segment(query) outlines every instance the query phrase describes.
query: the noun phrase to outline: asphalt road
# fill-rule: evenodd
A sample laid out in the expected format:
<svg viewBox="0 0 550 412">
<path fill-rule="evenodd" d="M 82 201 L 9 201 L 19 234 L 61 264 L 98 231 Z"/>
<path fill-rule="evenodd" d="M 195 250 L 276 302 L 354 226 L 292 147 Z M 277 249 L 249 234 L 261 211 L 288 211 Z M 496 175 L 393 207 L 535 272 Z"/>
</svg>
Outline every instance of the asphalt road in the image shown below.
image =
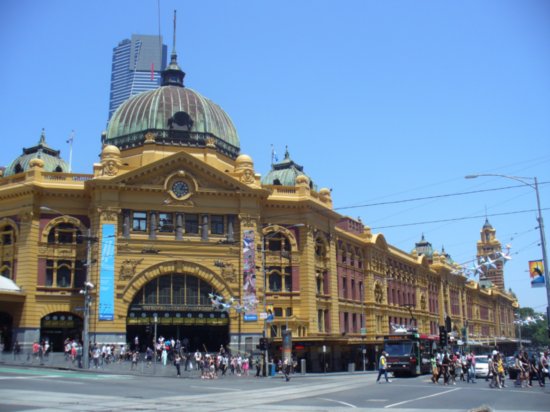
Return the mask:
<svg viewBox="0 0 550 412">
<path fill-rule="evenodd" d="M 360 373 L 293 376 L 288 383 L 280 376 L 264 378 L 229 376 L 213 380 L 203 380 L 198 377 L 153 377 L 66 370 L 12 366 L 0 366 L 0 411 L 166 411 L 175 410 L 198 411 L 338 411 L 354 409 L 369 411 L 468 411 L 483 405 L 489 406 L 495 411 L 550 411 L 550 387 L 515 388 L 491 389 L 483 379 L 474 384 L 458 383 L 454 386 L 433 385 L 427 377 L 394 379 L 391 383 L 377 384 L 375 373 Z"/>
</svg>

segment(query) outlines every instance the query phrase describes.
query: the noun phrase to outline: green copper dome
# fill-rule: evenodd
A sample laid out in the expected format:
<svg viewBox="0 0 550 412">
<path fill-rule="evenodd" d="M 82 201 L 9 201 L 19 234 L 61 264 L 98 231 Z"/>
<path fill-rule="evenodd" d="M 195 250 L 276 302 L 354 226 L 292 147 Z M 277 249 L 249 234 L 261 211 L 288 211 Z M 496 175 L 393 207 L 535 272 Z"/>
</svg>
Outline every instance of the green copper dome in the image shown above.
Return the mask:
<svg viewBox="0 0 550 412">
<path fill-rule="evenodd" d="M 52 149 L 46 142 L 45 133 L 44 129 L 42 129 L 41 137 L 37 145 L 30 148 L 23 148 L 23 154 L 16 158 L 5 170 L 3 174 L 4 177 L 24 172 L 30 169 L 30 163 L 32 159 L 39 158 L 44 162 L 43 170 L 47 172 L 70 172 L 69 166 L 60 156 L 60 151 Z"/>
<path fill-rule="evenodd" d="M 104 143 L 111 144 L 123 149 L 142 145 L 146 140 L 146 135 L 154 137 L 154 141 L 161 144 L 176 146 L 205 146 L 214 147 L 220 152 L 234 158 L 238 156 L 240 149 L 240 142 L 235 128 L 230 118 L 221 107 L 192 89 L 184 87 L 183 80 L 185 73 L 178 67 L 175 52 L 172 52 L 172 62 L 163 73 L 163 79 L 162 86 L 158 89 L 141 93 L 124 102 L 114 113 L 109 123 Z"/>
<path fill-rule="evenodd" d="M 316 191 L 318 187 L 313 183 L 312 179 L 303 172 L 303 166 L 296 163 L 290 158 L 290 155 L 287 148 L 285 152 L 285 158 L 279 163 L 274 163 L 271 170 L 261 179 L 261 183 L 265 185 L 295 186 L 297 176 L 304 175 L 308 177 L 310 181 L 310 188 Z"/>
</svg>

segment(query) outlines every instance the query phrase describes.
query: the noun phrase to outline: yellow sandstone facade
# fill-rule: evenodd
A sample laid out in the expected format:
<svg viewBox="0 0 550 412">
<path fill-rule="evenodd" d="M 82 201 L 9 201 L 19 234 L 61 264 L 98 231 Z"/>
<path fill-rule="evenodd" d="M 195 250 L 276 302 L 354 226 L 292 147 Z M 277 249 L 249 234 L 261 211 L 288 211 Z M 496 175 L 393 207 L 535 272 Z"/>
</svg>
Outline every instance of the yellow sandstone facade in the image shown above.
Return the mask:
<svg viewBox="0 0 550 412">
<path fill-rule="evenodd" d="M 170 64 L 163 86 L 155 93 L 197 100 L 197 105 L 154 109 L 166 116 L 162 125 L 148 123 L 151 110 L 136 117 L 131 101 L 119 108 L 102 140 L 101 162 L 93 165 L 93 174 L 69 173 L 54 151 L 48 154 L 44 134 L 36 150 L 24 152 L 33 158 L 8 167 L 0 179 L 0 271 L 7 286 L 0 286 L 0 320 L 3 344 L 10 347 L 16 340 L 28 348 L 33 342 L 47 338 L 58 351 L 66 337 L 81 339 L 84 323 L 87 319 L 92 342 L 149 345 L 157 334 L 182 340 L 190 350 L 216 351 L 221 344 L 235 351 L 252 353 L 264 334 L 272 340 L 270 352 L 278 358 L 284 330 L 291 331 L 294 355 L 308 360 L 308 369 L 319 370 L 323 361 L 333 370 L 340 370 L 355 362 L 361 365 L 362 347 L 369 363 L 374 362 L 376 351 L 381 349 L 381 336 L 390 333 L 392 325 L 415 326 L 423 334 L 436 334 L 449 316 L 457 342 L 467 334 L 468 342 L 503 345 L 515 339 L 513 310 L 517 305 L 515 298 L 498 287 L 483 288 L 463 275 L 444 253 L 405 252 L 388 244 L 382 234 L 374 234 L 363 223 L 334 212 L 330 189 L 318 189 L 288 154 L 262 179 L 249 156 L 241 154 L 231 122 L 218 113 L 219 107 L 184 86 L 178 66 Z M 84 317 L 86 281 L 95 287 L 87 289 L 90 307 L 89 318 Z M 153 104 L 152 92 L 144 92 L 140 105 Z M 228 304 L 222 309 L 212 304 L 214 295 Z M 268 311 L 273 313 L 273 320 L 265 320 Z"/>
</svg>

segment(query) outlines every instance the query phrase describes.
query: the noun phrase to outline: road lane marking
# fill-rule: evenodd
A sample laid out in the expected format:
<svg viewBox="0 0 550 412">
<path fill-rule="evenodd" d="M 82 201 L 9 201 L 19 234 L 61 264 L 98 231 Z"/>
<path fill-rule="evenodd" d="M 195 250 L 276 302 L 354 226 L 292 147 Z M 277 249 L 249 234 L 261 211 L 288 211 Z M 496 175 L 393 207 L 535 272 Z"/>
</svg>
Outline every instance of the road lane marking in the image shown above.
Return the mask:
<svg viewBox="0 0 550 412">
<path fill-rule="evenodd" d="M 429 398 L 438 396 L 452 392 L 459 390 L 461 390 L 461 388 L 456 388 L 446 391 L 434 394 L 416 398 L 396 403 L 388 405 L 387 405 L 383 408 L 389 408 L 407 403 Z"/>
<path fill-rule="evenodd" d="M 354 405 L 343 401 L 341 401 L 325 398 L 318 398 L 318 399 L 326 401 L 338 403 L 352 408 L 356 408 L 358 407 Z"/>
</svg>

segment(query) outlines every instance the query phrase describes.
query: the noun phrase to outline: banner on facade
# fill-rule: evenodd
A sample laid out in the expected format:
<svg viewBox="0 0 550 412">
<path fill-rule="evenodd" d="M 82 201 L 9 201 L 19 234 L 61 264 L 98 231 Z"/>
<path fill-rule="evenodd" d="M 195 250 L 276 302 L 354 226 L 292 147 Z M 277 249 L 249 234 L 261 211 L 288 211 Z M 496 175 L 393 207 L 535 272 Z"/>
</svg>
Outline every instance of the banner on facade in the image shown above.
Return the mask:
<svg viewBox="0 0 550 412">
<path fill-rule="evenodd" d="M 114 250 L 115 228 L 115 224 L 102 224 L 101 241 L 100 247 L 101 253 L 99 271 L 99 291 L 98 314 L 99 321 L 110 321 L 114 320 L 114 299 L 115 289 L 114 280 L 115 276 L 114 265 Z"/>
<path fill-rule="evenodd" d="M 252 230 L 245 230 L 243 233 L 243 294 L 244 320 L 247 321 L 258 321 L 257 311 L 256 284 L 255 242 L 255 232 Z"/>
<path fill-rule="evenodd" d="M 542 260 L 536 260 L 534 261 L 529 261 L 529 270 L 531 282 L 531 287 L 535 288 L 536 287 L 545 287 L 544 269 L 544 265 Z"/>
</svg>

